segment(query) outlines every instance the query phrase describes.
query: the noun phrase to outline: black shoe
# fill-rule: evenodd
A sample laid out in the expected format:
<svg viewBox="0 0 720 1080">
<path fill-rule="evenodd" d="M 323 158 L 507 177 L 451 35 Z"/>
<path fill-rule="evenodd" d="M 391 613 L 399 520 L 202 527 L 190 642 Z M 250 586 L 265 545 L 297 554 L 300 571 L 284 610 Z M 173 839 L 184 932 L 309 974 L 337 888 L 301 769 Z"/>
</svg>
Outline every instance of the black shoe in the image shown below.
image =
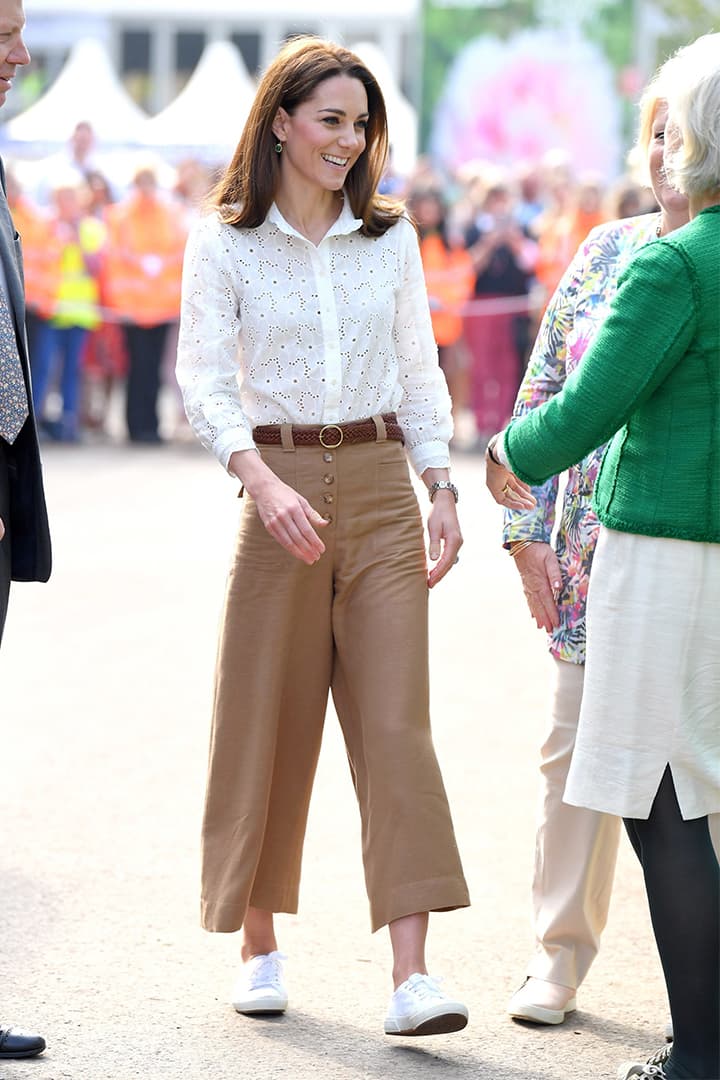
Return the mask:
<svg viewBox="0 0 720 1080">
<path fill-rule="evenodd" d="M 34 1057 L 42 1053 L 46 1047 L 45 1041 L 41 1036 L 28 1033 L 14 1027 L 9 1027 L 4 1029 L 0 1028 L 0 1059 L 18 1059 Z"/>
<path fill-rule="evenodd" d="M 672 1051 L 672 1044 L 662 1047 L 644 1063 L 633 1063 L 627 1062 L 620 1066 L 617 1074 L 618 1080 L 663 1080 L 667 1075 L 664 1067 Z"/>
</svg>

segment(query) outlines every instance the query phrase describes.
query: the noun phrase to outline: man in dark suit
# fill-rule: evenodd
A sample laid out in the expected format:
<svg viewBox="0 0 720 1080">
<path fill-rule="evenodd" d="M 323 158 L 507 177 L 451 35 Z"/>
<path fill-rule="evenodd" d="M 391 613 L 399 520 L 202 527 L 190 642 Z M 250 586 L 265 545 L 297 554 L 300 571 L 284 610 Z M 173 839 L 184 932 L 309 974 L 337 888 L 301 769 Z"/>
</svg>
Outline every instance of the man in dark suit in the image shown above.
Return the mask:
<svg viewBox="0 0 720 1080">
<path fill-rule="evenodd" d="M 51 552 L 35 420 L 33 413 L 25 330 L 25 309 L 20 244 L 7 206 L 4 170 L 0 161 L 0 641 L 4 626 L 11 580 L 47 581 L 51 567 Z M 0 107 L 4 104 L 17 67 L 28 63 L 30 58 L 22 36 L 25 21 L 22 0 L 0 0 Z M 34 1057 L 45 1049 L 44 1038 L 12 1028 L 0 1028 L 0 1059 Z"/>
</svg>

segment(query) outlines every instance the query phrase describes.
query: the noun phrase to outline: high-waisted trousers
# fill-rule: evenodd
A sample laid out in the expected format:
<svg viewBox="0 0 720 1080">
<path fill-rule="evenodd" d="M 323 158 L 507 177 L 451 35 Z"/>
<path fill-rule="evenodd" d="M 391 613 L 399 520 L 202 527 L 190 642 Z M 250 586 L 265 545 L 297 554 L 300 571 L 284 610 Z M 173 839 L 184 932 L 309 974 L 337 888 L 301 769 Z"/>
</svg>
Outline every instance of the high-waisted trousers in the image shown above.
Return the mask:
<svg viewBox="0 0 720 1080">
<path fill-rule="evenodd" d="M 297 912 L 301 861 L 308 809 L 330 689 L 342 728 L 361 815 L 363 860 L 373 930 L 408 914 L 467 906 L 469 901 L 446 796 L 431 737 L 429 703 L 426 566 L 422 522 L 401 443 L 384 440 L 382 420 L 377 419 L 378 441 L 332 448 L 294 446 L 284 425 L 284 446 L 259 448 L 265 461 L 280 478 L 303 495 L 328 522 L 320 534 L 327 550 L 312 567 L 286 552 L 264 529 L 252 499 L 246 496 L 228 585 L 219 649 L 203 835 L 202 923 L 210 931 L 233 931 L 242 927 L 248 906 L 275 912 Z"/>
</svg>

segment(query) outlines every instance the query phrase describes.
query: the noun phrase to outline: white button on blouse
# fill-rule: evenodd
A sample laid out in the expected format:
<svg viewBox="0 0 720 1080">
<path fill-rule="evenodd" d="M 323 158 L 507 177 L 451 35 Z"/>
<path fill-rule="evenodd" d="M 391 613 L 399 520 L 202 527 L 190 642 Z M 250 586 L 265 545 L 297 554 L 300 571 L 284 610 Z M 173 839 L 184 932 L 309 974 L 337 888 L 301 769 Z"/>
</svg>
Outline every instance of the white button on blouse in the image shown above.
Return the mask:
<svg viewBox="0 0 720 1080">
<path fill-rule="evenodd" d="M 264 223 L 256 229 L 241 229 L 221 223 L 214 213 L 198 220 L 191 231 L 185 257 L 177 374 L 190 423 L 204 445 L 212 450 L 226 469 L 232 452 L 253 448 L 252 427 L 263 423 L 327 424 L 352 421 L 395 410 L 405 433 L 408 454 L 416 471 L 449 465 L 448 442 L 452 433 L 449 394 L 437 357 L 417 239 L 411 223 L 404 218 L 377 239 L 362 236 L 347 199 L 338 219 L 317 247 L 293 229 L 273 204 Z"/>
</svg>

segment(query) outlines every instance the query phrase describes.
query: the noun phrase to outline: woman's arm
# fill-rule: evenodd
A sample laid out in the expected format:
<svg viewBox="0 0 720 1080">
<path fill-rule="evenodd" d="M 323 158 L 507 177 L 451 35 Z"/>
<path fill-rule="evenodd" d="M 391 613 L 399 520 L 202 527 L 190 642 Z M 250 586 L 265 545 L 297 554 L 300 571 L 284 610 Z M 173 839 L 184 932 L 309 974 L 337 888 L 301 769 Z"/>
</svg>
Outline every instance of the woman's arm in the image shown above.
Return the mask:
<svg viewBox="0 0 720 1080">
<path fill-rule="evenodd" d="M 516 419 L 539 407 L 562 390 L 567 376 L 568 337 L 574 327 L 574 314 L 578 294 L 586 275 L 586 244 L 576 254 L 556 290 L 545 312 L 523 381 L 518 392 L 513 414 Z M 530 510 L 506 510 L 504 517 L 503 541 L 506 549 L 515 543 L 528 540 L 549 544 L 554 525 L 556 500 L 558 489 L 558 477 L 554 476 L 532 490 L 537 504 Z"/>
<path fill-rule="evenodd" d="M 399 367 L 399 382 L 404 394 L 398 410 L 398 417 L 403 428 L 409 459 L 419 476 L 428 468 L 449 468 L 448 444 L 452 434 L 451 404 L 446 382 L 438 363 L 437 347 L 434 338 L 424 276 L 417 238 L 412 225 L 402 218 L 393 228 L 399 230 L 400 281 L 396 294 L 396 307 L 393 328 L 393 339 Z"/>
<path fill-rule="evenodd" d="M 255 448 L 251 426 L 242 409 L 238 379 L 238 353 L 241 327 L 236 293 L 229 264 L 223 259 L 225 248 L 211 219 L 205 219 L 193 232 L 189 240 L 184 267 L 181 323 L 178 350 L 177 375 L 189 420 L 202 443 L 214 452 L 225 468 L 241 482 L 255 502 L 261 521 L 271 536 L 292 555 L 308 564 L 316 562 L 325 549 L 316 530 L 327 524 L 302 495 L 279 479 L 264 462 Z"/>
<path fill-rule="evenodd" d="M 547 403 L 511 424 L 504 435 L 504 449 L 513 474 L 535 485 L 575 463 L 606 441 L 627 422 L 632 413 L 660 386 L 685 353 L 691 341 L 696 323 L 693 283 L 685 260 L 670 246 L 659 242 L 642 249 L 624 272 L 608 316 L 580 366 L 567 379 L 563 391 Z M 494 471 L 492 479 L 496 488 L 502 475 Z"/>
<path fill-rule="evenodd" d="M 557 598 L 562 582 L 561 570 L 551 543 L 558 489 L 558 477 L 554 476 L 531 490 L 537 504 L 531 509 L 518 510 L 506 508 L 504 514 L 503 545 L 512 555 L 521 580 L 529 610 L 538 628 L 551 632 L 559 623 Z M 513 416 L 517 419 L 543 404 L 562 390 L 567 374 L 568 337 L 574 327 L 574 316 L 578 294 L 586 277 L 587 240 L 580 247 L 558 286 L 545 312 L 523 381 L 516 400 Z"/>
<path fill-rule="evenodd" d="M 176 373 L 190 424 L 205 447 L 211 450 L 226 469 L 233 451 L 253 449 L 252 428 L 242 409 L 238 380 L 241 321 L 234 282 L 217 221 L 209 217 L 198 222 L 189 237 L 184 260 L 181 311 Z"/>
<path fill-rule="evenodd" d="M 406 437 L 406 445 L 411 462 L 430 492 L 435 481 L 449 481 L 449 458 L 448 443 L 452 433 L 451 402 L 445 378 L 438 364 L 437 348 L 433 333 L 424 275 L 416 234 L 409 222 L 402 220 L 394 228 L 401 229 L 400 259 L 402 279 L 397 292 L 393 337 L 399 364 L 399 377 L 404 396 L 397 413 Z M 458 519 L 454 493 L 445 487 L 434 492 L 427 524 L 429 541 L 428 554 L 434 565 L 427 575 L 430 589 L 440 581 L 457 561 L 459 550 L 463 542 Z"/>
</svg>

